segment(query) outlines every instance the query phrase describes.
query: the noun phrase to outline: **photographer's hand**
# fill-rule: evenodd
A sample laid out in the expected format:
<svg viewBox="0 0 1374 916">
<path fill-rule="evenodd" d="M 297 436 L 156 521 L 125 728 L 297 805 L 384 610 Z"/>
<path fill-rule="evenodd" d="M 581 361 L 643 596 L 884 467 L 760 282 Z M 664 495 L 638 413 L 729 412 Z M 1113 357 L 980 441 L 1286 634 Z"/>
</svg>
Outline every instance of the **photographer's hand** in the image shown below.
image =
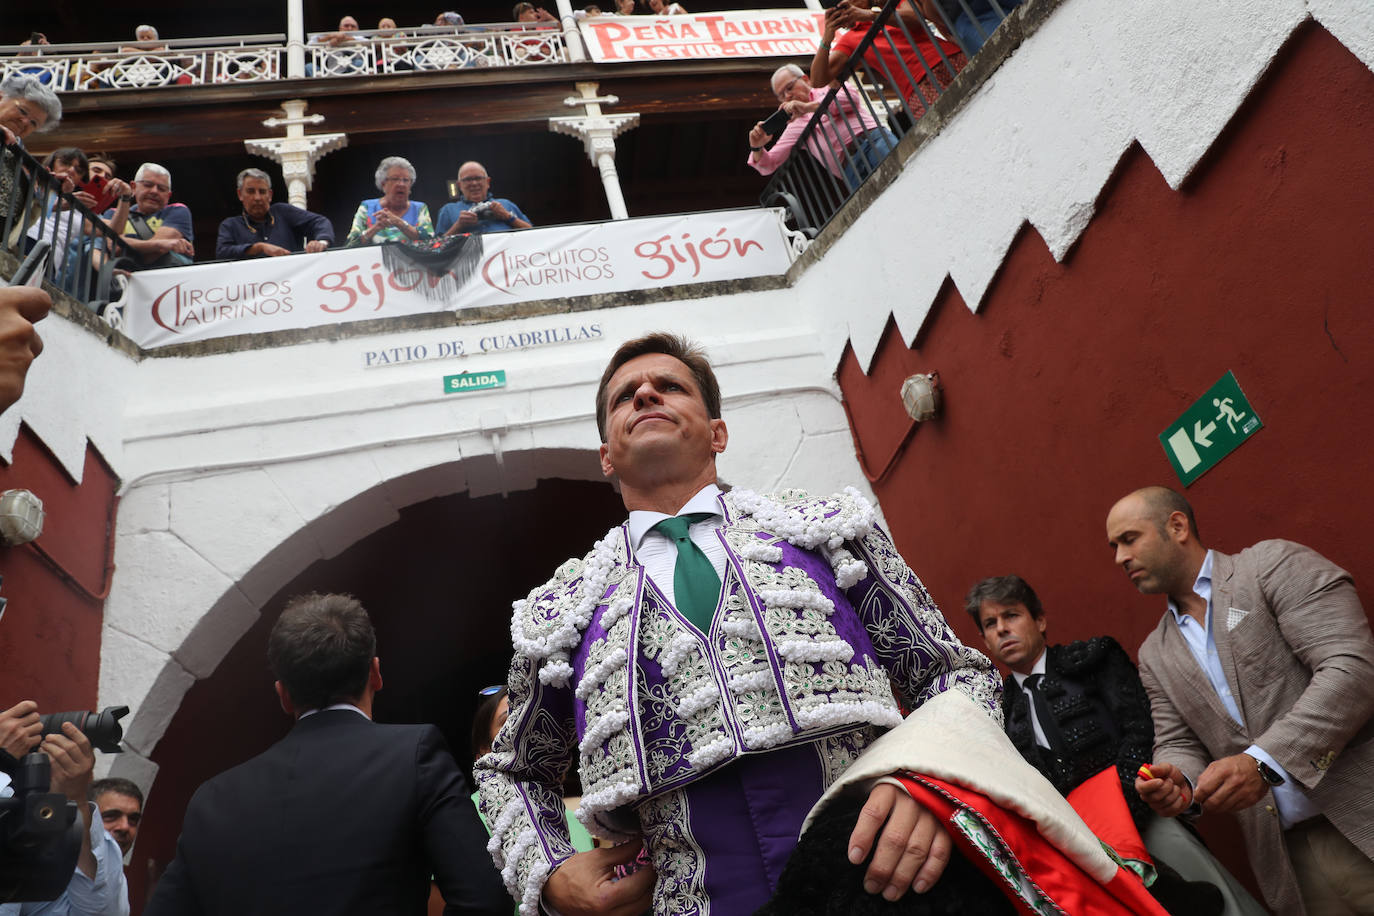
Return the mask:
<svg viewBox="0 0 1374 916">
<path fill-rule="evenodd" d="M 39 749 L 49 757 L 51 762 L 51 791 L 60 792 L 79 806 L 84 824 L 81 852 L 77 867 L 89 878 L 94 879 L 98 867 L 89 843 L 92 820 L 91 806 L 86 798 L 92 780 L 94 753 L 87 737 L 71 722 L 63 722 L 61 734 L 50 734 L 44 737 Z"/>
<path fill-rule="evenodd" d="M 25 700 L 0 713 L 0 747 L 17 760 L 34 749 L 40 739 L 42 729 L 36 703 L 31 700 Z"/>
</svg>

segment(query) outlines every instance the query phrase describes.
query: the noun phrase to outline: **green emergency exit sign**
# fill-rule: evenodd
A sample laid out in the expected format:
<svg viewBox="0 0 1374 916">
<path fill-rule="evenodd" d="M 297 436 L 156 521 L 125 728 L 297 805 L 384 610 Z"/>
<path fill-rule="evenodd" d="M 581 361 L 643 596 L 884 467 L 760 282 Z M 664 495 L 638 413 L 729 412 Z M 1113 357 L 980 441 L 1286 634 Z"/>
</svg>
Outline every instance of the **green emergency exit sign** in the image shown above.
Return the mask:
<svg viewBox="0 0 1374 916">
<path fill-rule="evenodd" d="M 1233 373 L 1228 372 L 1182 415 L 1158 436 L 1170 462 L 1184 486 L 1189 485 L 1261 428 L 1263 424 L 1243 393 Z"/>
<path fill-rule="evenodd" d="M 445 393 L 455 393 L 506 387 L 506 373 L 503 369 L 485 372 L 467 372 L 456 375 L 445 376 L 443 380 Z"/>
</svg>

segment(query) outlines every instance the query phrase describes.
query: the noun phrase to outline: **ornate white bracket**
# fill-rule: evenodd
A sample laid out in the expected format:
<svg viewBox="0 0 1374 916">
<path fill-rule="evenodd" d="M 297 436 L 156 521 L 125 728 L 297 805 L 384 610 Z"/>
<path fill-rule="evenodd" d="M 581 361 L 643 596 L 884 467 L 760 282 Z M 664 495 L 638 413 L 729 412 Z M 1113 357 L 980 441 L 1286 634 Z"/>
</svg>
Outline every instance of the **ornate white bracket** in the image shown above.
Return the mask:
<svg viewBox="0 0 1374 916">
<path fill-rule="evenodd" d="M 563 101 L 566 106 L 572 108 L 583 106 L 586 114 L 578 116 L 553 117 L 549 119 L 549 130 L 582 140 L 590 161 L 599 169 L 613 220 L 628 218 L 615 164 L 615 137 L 639 125 L 639 113 L 606 114 L 601 111 L 601 104 L 617 104 L 619 100 L 615 95 L 597 96 L 599 84 L 594 82 L 578 82 L 576 86 L 582 97 L 570 96 Z"/>
<path fill-rule="evenodd" d="M 326 119 L 320 114 L 305 115 L 306 102 L 302 100 L 288 100 L 282 106 L 286 114 L 284 118 L 272 117 L 261 123 L 270 128 L 285 127 L 286 137 L 262 138 L 244 141 L 248 152 L 268 158 L 280 164 L 287 184 L 289 203 L 304 209 L 307 201 L 306 195 L 312 186 L 315 163 L 324 155 L 347 146 L 348 136 L 343 133 L 305 135 L 305 125 L 318 125 Z"/>
</svg>

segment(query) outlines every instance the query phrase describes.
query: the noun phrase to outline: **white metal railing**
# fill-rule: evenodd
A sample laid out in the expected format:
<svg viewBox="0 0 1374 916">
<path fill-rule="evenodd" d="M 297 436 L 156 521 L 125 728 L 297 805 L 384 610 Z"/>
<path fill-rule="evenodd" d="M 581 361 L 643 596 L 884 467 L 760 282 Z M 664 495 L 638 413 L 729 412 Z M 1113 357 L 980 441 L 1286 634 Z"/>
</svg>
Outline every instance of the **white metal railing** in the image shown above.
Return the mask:
<svg viewBox="0 0 1374 916">
<path fill-rule="evenodd" d="M 30 74 L 60 92 L 108 89 L 138 89 L 170 85 L 201 85 L 278 79 L 286 36 L 279 34 L 180 40 L 174 44 L 160 41 L 57 45 L 40 46 L 36 54 L 34 47 L 0 47 L 0 78 L 16 72 Z"/>
<path fill-rule="evenodd" d="M 276 80 L 285 76 L 286 43 L 284 34 L 185 40 L 42 46 L 36 54 L 33 47 L 0 46 L 0 78 L 16 72 L 33 75 L 59 92 L 140 89 L 163 86 L 225 84 Z M 356 39 L 336 46 L 316 41 L 306 45 L 306 75 L 311 78 L 386 74 L 484 67 L 504 67 L 566 62 L 570 59 L 563 31 L 555 25 L 536 27 L 523 23 L 500 23 L 456 28 L 430 27 L 393 32 L 359 31 Z"/>
</svg>

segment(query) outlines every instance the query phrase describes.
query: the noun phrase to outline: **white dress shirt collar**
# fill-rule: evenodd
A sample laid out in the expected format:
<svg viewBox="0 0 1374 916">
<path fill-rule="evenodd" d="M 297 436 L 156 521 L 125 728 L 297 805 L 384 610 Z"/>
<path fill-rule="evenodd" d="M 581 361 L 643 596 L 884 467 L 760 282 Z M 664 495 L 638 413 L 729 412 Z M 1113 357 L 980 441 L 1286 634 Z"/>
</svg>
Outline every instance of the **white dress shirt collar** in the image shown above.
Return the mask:
<svg viewBox="0 0 1374 916">
<path fill-rule="evenodd" d="M 722 517 L 722 511 L 718 501 L 721 491 L 715 483 L 710 483 L 697 492 L 692 498 L 673 515 L 647 510 L 634 510 L 629 513 L 628 527 L 632 549 L 637 551 L 641 546 L 644 536 L 656 525 L 664 519 L 690 513 L 708 513 Z"/>
<path fill-rule="evenodd" d="M 1020 687 L 1024 688 L 1025 680 L 1032 675 L 1037 674 L 1046 674 L 1046 665 L 1047 647 L 1042 649 L 1041 653 L 1034 664 L 1031 672 L 1024 674 L 1015 671 L 1011 671 L 1013 676 Z"/>
</svg>

